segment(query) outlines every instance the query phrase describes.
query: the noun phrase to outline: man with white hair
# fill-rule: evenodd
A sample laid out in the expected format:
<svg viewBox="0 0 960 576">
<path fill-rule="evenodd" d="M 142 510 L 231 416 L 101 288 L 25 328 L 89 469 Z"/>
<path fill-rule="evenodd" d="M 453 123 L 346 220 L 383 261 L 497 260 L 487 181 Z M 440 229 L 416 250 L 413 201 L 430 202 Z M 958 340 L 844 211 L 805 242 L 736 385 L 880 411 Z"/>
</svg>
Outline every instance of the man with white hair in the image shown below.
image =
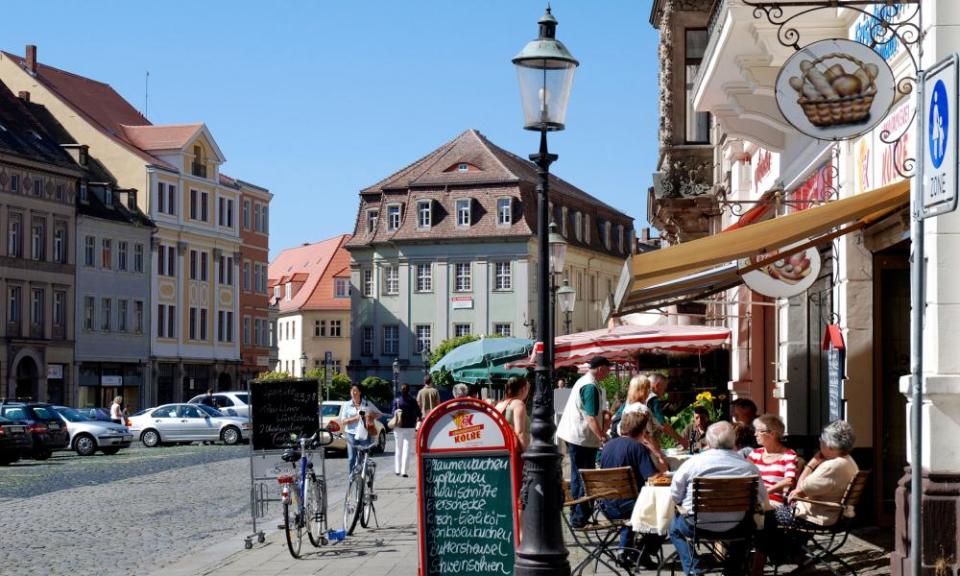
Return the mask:
<svg viewBox="0 0 960 576">
<path fill-rule="evenodd" d="M 688 543 L 687 538 L 693 537 L 693 479 L 699 477 L 758 477 L 758 504 L 766 508 L 767 496 L 763 483 L 759 481 L 760 471 L 753 463 L 747 461 L 734 450 L 736 436 L 733 425 L 722 420 L 709 426 L 706 432 L 707 449 L 685 461 L 674 474 L 671 486 L 671 494 L 674 501 L 683 507 L 683 514 L 676 516 L 670 526 L 669 534 L 686 574 L 701 574 L 697 556 Z M 732 531 L 740 527 L 745 522 L 753 519 L 740 512 L 716 512 L 698 514 L 698 528 L 715 533 Z"/>
</svg>

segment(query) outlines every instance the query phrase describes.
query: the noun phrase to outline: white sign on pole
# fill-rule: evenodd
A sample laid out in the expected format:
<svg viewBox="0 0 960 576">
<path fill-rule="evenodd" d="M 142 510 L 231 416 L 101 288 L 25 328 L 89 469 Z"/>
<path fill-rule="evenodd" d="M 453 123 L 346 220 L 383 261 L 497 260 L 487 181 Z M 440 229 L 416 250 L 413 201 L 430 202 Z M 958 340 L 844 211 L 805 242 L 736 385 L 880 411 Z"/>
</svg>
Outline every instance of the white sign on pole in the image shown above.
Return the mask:
<svg viewBox="0 0 960 576">
<path fill-rule="evenodd" d="M 957 208 L 958 177 L 958 115 L 958 56 L 954 54 L 931 68 L 924 76 L 922 119 L 924 145 L 921 218 L 927 218 L 953 211 Z"/>
</svg>

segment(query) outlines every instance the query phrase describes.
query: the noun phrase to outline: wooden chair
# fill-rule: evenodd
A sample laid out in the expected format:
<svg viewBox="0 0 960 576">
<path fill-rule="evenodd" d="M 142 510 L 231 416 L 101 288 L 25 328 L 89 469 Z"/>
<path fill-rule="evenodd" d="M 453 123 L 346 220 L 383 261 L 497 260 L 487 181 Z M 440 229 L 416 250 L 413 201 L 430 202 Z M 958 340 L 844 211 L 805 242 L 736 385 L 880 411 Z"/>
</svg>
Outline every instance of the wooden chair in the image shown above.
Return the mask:
<svg viewBox="0 0 960 576">
<path fill-rule="evenodd" d="M 595 507 L 594 521 L 577 530 L 594 533 L 593 545 L 588 556 L 571 571 L 573 575 L 580 574 L 593 561 L 596 569 L 602 564 L 615 573 L 621 573 L 617 570 L 618 560 L 617 551 L 622 552 L 619 546 L 619 534 L 622 528 L 629 528 L 629 518 L 621 519 L 610 518 L 603 514 L 603 506 L 599 505 Z M 620 468 L 581 470 L 580 474 L 584 487 L 584 497 L 600 505 L 600 500 L 637 499 L 639 490 L 631 467 L 618 467 Z M 632 567 L 622 566 L 628 573 L 632 573 Z M 626 549 L 635 553 L 639 558 L 639 551 L 635 549 Z M 602 514 L 604 519 L 598 519 Z"/>
<path fill-rule="evenodd" d="M 833 567 L 832 563 L 840 564 L 846 571 L 855 576 L 857 572 L 845 561 L 836 554 L 844 546 L 849 536 L 855 516 L 855 508 L 865 489 L 870 470 L 864 470 L 858 472 L 848 485 L 839 503 L 819 501 L 807 498 L 795 498 L 795 501 L 801 501 L 837 511 L 837 522 L 824 526 L 801 521 L 789 526 L 782 526 L 785 533 L 800 537 L 804 541 L 801 545 L 807 556 L 793 572 L 798 572 L 810 566 L 821 565 L 827 568 L 835 576 L 839 576 L 839 572 Z M 775 566 L 775 575 L 779 567 Z"/>
<path fill-rule="evenodd" d="M 583 497 L 576 499 L 572 498 L 570 481 L 564 478 L 563 483 L 564 504 L 563 502 L 564 511 L 561 515 L 573 539 L 575 546 L 583 550 L 590 556 L 597 543 L 595 539 L 591 538 L 592 533 L 588 527 L 576 528 L 570 523 L 569 516 L 575 506 L 579 504 L 593 501 L 593 498 Z"/>
<path fill-rule="evenodd" d="M 686 538 L 692 553 L 700 558 L 704 572 L 725 571 L 729 573 L 746 574 L 751 573 L 749 560 L 756 529 L 754 515 L 761 512 L 758 500 L 760 478 L 756 476 L 741 477 L 695 477 L 692 482 L 693 507 L 687 516 L 692 528 L 692 535 Z M 732 521 L 727 519 L 715 519 L 714 513 L 742 513 L 743 518 L 735 528 L 721 530 Z M 658 575 L 670 562 L 673 575 L 677 558 L 675 552 L 661 563 Z M 734 551 L 742 556 L 735 558 L 730 557 Z M 713 560 L 704 564 L 704 560 Z"/>
</svg>

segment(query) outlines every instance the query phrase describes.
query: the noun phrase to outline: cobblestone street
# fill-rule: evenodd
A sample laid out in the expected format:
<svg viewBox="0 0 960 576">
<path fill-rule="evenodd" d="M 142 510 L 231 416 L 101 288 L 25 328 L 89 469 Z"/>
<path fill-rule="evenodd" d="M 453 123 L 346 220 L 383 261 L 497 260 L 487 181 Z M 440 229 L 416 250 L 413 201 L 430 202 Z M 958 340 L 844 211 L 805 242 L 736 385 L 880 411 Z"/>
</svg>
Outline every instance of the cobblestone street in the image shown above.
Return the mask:
<svg viewBox="0 0 960 576">
<path fill-rule="evenodd" d="M 192 553 L 235 538 L 237 549 L 242 549 L 242 536 L 250 531 L 248 446 L 198 445 L 144 449 L 138 445 L 115 456 L 78 457 L 72 452 L 59 452 L 46 462 L 27 460 L 0 469 L 0 503 L 3 507 L 3 544 L 0 548 L 0 574 L 17 576 L 63 574 L 108 576 L 151 573 Z M 333 486 L 343 485 L 344 457 L 327 457 L 327 472 Z M 273 507 L 264 524 L 268 530 L 275 527 L 280 508 Z"/>
</svg>

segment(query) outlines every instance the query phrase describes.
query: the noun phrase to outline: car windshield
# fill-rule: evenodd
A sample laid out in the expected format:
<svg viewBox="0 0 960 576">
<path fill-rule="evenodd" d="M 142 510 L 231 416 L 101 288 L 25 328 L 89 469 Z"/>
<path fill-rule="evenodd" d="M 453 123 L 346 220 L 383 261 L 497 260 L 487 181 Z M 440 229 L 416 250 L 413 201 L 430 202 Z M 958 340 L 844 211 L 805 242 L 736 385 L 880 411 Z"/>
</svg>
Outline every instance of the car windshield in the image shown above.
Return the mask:
<svg viewBox="0 0 960 576">
<path fill-rule="evenodd" d="M 62 416 L 69 422 L 80 422 L 89 421 L 90 419 L 79 412 L 71 408 L 64 407 L 62 408 L 56 408 L 57 412 Z"/>
<path fill-rule="evenodd" d="M 194 405 L 199 408 L 211 416 L 218 417 L 222 417 L 225 415 L 218 410 L 209 406 L 201 404 Z"/>
<path fill-rule="evenodd" d="M 237 400 L 244 404 L 249 404 L 248 398 L 248 394 L 244 393 L 237 393 L 235 396 Z"/>
<path fill-rule="evenodd" d="M 338 417 L 340 413 L 341 406 L 337 405 L 323 404 L 323 417 Z"/>
<path fill-rule="evenodd" d="M 47 407 L 38 406 L 34 406 L 32 409 L 37 419 L 44 420 L 60 420 L 55 411 Z"/>
</svg>

